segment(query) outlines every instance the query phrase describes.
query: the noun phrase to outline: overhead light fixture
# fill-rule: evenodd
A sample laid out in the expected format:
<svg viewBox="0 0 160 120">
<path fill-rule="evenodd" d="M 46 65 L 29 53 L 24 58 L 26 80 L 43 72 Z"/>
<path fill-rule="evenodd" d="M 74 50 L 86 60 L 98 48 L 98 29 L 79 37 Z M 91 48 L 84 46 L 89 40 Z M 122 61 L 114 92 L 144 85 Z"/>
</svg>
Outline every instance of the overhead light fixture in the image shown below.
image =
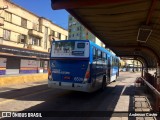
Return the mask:
<svg viewBox="0 0 160 120">
<path fill-rule="evenodd" d="M 137 41 L 142 42 L 147 42 L 148 39 L 151 34 L 152 30 L 152 27 L 151 26 L 143 25 L 139 28 L 139 29 L 137 37 Z"/>
</svg>

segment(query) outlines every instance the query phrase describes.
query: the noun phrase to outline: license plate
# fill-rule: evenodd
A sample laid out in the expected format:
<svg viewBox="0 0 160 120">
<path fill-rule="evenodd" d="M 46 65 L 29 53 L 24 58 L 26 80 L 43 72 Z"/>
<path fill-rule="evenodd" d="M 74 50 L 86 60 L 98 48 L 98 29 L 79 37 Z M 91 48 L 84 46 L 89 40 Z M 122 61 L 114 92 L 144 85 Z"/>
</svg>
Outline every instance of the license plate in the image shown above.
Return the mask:
<svg viewBox="0 0 160 120">
<path fill-rule="evenodd" d="M 65 81 L 66 80 L 70 80 L 72 78 L 69 76 L 64 76 Z"/>
</svg>

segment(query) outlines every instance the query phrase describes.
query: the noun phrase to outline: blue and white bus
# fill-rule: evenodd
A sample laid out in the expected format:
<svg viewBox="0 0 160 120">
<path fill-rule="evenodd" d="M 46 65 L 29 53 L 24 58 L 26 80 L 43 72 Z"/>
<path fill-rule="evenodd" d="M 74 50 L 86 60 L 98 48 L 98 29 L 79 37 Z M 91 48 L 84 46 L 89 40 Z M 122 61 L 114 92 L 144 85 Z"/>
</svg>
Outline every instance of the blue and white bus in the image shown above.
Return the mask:
<svg viewBox="0 0 160 120">
<path fill-rule="evenodd" d="M 106 85 L 113 81 L 115 81 L 118 75 L 119 63 L 119 59 L 113 54 L 107 50 L 88 40 L 63 40 L 59 41 L 53 41 L 51 48 L 48 75 L 48 86 L 52 88 L 56 88 L 72 90 L 78 91 L 91 92 L 95 91 L 99 89 L 105 89 Z"/>
</svg>

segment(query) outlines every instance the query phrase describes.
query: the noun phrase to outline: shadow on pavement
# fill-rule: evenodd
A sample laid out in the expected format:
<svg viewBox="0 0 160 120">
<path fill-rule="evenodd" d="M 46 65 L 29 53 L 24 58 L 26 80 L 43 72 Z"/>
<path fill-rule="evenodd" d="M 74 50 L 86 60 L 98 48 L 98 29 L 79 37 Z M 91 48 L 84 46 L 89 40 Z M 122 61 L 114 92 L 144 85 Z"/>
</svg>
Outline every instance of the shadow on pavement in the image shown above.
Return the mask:
<svg viewBox="0 0 160 120">
<path fill-rule="evenodd" d="M 120 96 L 123 95 L 129 95 L 130 97 L 129 106 L 129 110 L 133 112 L 133 103 L 134 87 L 132 86 L 128 86 L 123 92 L 124 86 L 122 85 L 118 85 L 115 87 L 106 87 L 106 88 L 103 92 L 101 91 L 97 91 L 93 93 L 87 93 L 74 91 L 53 89 L 49 93 L 45 93 L 43 97 L 41 98 L 34 97 L 26 99 L 22 98 L 18 100 L 31 100 L 35 101 L 40 100 L 46 101 L 42 103 L 29 108 L 22 111 L 21 112 L 29 111 L 30 112 L 34 112 L 34 111 L 38 112 L 43 112 L 50 115 L 56 117 L 48 118 L 42 118 L 48 120 L 48 119 L 59 120 L 85 120 L 107 120 L 111 119 L 105 114 L 112 113 L 113 113 L 114 110 L 118 102 Z M 37 90 L 41 89 L 39 88 L 45 89 L 47 85 L 43 85 L 41 86 L 37 86 L 31 89 Z M 68 112 L 67 116 L 73 116 L 71 117 L 65 117 L 66 113 L 67 112 Z M 133 118 L 129 118 L 129 120 L 136 120 Z M 12 118 L 12 120 L 17 120 L 17 118 Z M 123 116 L 112 116 L 115 117 L 123 117 Z M 24 89 L 25 92 L 29 89 Z M 76 115 L 80 117 L 76 117 L 76 119 L 75 118 Z M 129 116 L 125 116 L 124 117 L 128 117 Z"/>
</svg>

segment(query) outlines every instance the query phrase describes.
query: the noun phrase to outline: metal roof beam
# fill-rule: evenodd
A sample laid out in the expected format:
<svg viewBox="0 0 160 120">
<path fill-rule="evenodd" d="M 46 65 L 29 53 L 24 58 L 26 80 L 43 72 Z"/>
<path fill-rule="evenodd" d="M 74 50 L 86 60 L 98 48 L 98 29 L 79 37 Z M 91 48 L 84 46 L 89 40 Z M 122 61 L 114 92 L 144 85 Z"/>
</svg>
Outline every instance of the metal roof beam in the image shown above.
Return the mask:
<svg viewBox="0 0 160 120">
<path fill-rule="evenodd" d="M 52 4 L 51 2 L 52 9 L 70 9 L 82 7 L 92 6 L 97 5 L 101 5 L 113 3 L 128 2 L 132 2 L 132 1 L 134 2 L 135 0 L 51 0 Z"/>
<path fill-rule="evenodd" d="M 154 11 L 157 4 L 158 0 L 152 0 L 152 4 L 149 11 L 147 16 L 146 25 L 148 25 L 150 21 Z"/>
<path fill-rule="evenodd" d="M 153 49 L 147 46 L 137 46 L 132 45 L 128 46 L 105 46 L 111 49 L 113 48 L 120 49 L 125 49 L 129 48 L 136 49 L 146 50 L 150 52 L 152 54 L 153 54 L 159 64 L 160 62 L 160 57 L 159 57 L 157 52 Z"/>
<path fill-rule="evenodd" d="M 136 56 L 137 57 L 138 57 L 142 59 L 142 62 L 147 69 L 149 67 L 149 63 L 145 57 L 140 55 L 120 55 L 120 57 L 132 57 L 134 60 Z"/>
</svg>

